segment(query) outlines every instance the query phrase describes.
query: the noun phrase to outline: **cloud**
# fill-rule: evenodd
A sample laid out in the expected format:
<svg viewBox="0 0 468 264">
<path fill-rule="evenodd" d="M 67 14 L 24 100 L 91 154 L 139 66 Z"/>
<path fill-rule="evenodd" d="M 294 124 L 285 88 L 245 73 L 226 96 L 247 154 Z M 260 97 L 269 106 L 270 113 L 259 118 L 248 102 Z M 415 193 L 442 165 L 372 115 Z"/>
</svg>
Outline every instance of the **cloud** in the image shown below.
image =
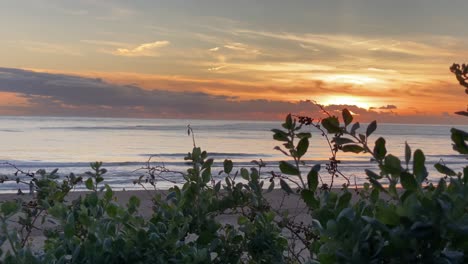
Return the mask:
<svg viewBox="0 0 468 264">
<path fill-rule="evenodd" d="M 433 36 L 430 42 L 426 40 L 417 41 L 402 39 L 396 40 L 391 37 L 376 39 L 372 39 L 364 37 L 344 34 L 340 35 L 336 34 L 299 34 L 283 32 L 279 32 L 259 31 L 247 29 L 235 29 L 233 32 L 240 35 L 256 36 L 299 43 L 302 48 L 312 45 L 316 48 L 321 50 L 326 48 L 344 51 L 358 51 L 362 52 L 377 51 L 385 51 L 392 54 L 400 54 L 411 55 L 419 57 L 439 55 L 437 56 L 451 56 L 456 55 L 456 52 L 445 48 L 439 43 L 435 43 L 438 37 Z"/>
<path fill-rule="evenodd" d="M 306 100 L 295 102 L 259 99 L 251 100 L 241 100 L 236 97 L 217 95 L 212 95 L 200 92 L 176 92 L 164 90 L 146 90 L 133 85 L 119 85 L 106 82 L 99 78 L 92 78 L 63 74 L 56 74 L 9 68 L 0 68 L 0 93 L 6 93 L 10 96 L 14 94 L 28 104 L 16 108 L 18 114 L 27 115 L 89 116 L 141 117 L 221 118 L 242 119 L 281 119 L 288 113 L 307 115 L 314 117 L 323 116 L 319 109 L 313 102 Z M 422 122 L 429 121 L 451 120 L 452 116 L 439 117 L 429 116 L 417 117 L 399 116 L 395 113 L 387 112 L 376 112 L 351 105 L 331 105 L 325 107 L 330 113 L 338 115 L 342 108 L 346 107 L 353 112 L 358 120 L 365 121 L 376 119 L 384 121 L 401 121 L 401 120 Z M 13 107 L 6 109 L 0 103 L 0 113 L 8 113 L 12 115 Z M 394 107 L 387 104 L 386 108 Z"/>
<path fill-rule="evenodd" d="M 309 50 L 316 52 L 319 52 L 320 50 L 313 46 L 309 45 L 307 45 L 300 43 L 299 46 L 304 49 Z"/>
<path fill-rule="evenodd" d="M 386 73 L 393 74 L 398 73 L 398 71 L 391 69 L 383 69 L 370 67 L 366 69 L 369 70 L 367 71 L 382 73 Z"/>
<path fill-rule="evenodd" d="M 123 47 L 121 46 L 129 45 L 126 43 L 113 41 L 99 40 L 92 40 L 86 39 L 84 40 L 80 40 L 80 42 L 88 44 L 104 46 Z"/>
<path fill-rule="evenodd" d="M 397 106 L 393 105 L 385 105 L 387 106 L 375 107 L 371 107 L 368 109 L 373 110 L 377 109 L 384 110 L 388 110 L 397 109 Z"/>
<path fill-rule="evenodd" d="M 208 68 L 208 71 L 218 71 L 226 67 L 227 66 L 223 65 L 221 66 Z"/>
<path fill-rule="evenodd" d="M 214 52 L 219 51 L 220 48 L 219 47 L 215 47 L 208 50 Z"/>
<path fill-rule="evenodd" d="M 259 50 L 251 47 L 245 44 L 237 42 L 233 42 L 235 43 L 231 43 L 224 45 L 224 48 L 235 51 L 240 52 L 242 52 L 250 54 L 259 54 L 260 52 Z"/>
<path fill-rule="evenodd" d="M 159 55 L 158 51 L 160 48 L 168 46 L 171 42 L 163 40 L 165 41 L 157 41 L 149 43 L 145 43 L 138 46 L 132 49 L 123 48 L 119 48 L 113 52 L 114 55 L 123 56 L 133 57 L 146 56 L 154 57 Z"/>
<path fill-rule="evenodd" d="M 240 64 L 231 63 L 230 66 L 235 68 L 252 71 L 256 71 L 273 72 L 277 73 L 279 72 L 286 73 L 290 72 L 294 73 L 303 72 L 314 72 L 329 71 L 336 70 L 336 68 L 332 66 L 308 63 L 286 63 L 264 64 L 258 64 L 253 63 L 249 64 L 246 63 Z"/>
</svg>

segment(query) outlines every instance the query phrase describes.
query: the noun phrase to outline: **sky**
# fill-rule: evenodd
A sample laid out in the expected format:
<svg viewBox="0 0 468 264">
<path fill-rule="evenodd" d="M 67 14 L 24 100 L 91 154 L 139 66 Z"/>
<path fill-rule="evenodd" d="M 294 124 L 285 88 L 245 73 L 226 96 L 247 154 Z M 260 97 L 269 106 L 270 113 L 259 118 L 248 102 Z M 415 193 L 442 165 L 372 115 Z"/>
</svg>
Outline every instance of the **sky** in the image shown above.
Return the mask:
<svg viewBox="0 0 468 264">
<path fill-rule="evenodd" d="M 468 37 L 465 20 L 468 0 L 329 0 L 325 1 L 237 0 L 146 1 L 74 0 L 17 0 L 0 2 L 0 111 L 0 115 L 97 116 L 110 117 L 142 117 L 269 120 L 282 118 L 288 112 L 313 116 L 320 114 L 314 102 L 325 105 L 332 114 L 347 106 L 358 120 L 404 123 L 467 123 L 465 119 L 455 116 L 453 112 L 467 109 L 467 97 L 449 70 L 450 64 L 468 62 Z"/>
</svg>

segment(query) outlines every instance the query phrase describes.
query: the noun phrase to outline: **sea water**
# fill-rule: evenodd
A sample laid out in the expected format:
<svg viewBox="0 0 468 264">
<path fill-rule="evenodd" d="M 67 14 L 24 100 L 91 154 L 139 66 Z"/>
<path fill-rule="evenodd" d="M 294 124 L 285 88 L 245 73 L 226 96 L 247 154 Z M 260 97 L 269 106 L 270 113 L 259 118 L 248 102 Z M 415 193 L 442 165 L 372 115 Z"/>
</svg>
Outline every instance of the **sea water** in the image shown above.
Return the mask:
<svg viewBox="0 0 468 264">
<path fill-rule="evenodd" d="M 219 175 L 224 159 L 232 159 L 235 165 L 234 171 L 244 167 L 254 167 L 252 160 L 261 160 L 267 164 L 262 170 L 262 177 L 268 178 L 272 172 L 278 173 L 278 161 L 289 159 L 273 148 L 281 143 L 273 140 L 271 129 L 282 127 L 280 122 L 209 120 L 104 118 L 62 117 L 0 117 L 0 174 L 12 176 L 17 170 L 8 164 L 13 164 L 25 172 L 34 172 L 41 168 L 50 171 L 57 168 L 60 176 L 65 176 L 72 172 L 80 175 L 90 170 L 89 162 L 102 161 L 108 171 L 104 176 L 104 182 L 116 189 L 138 189 L 142 187 L 134 184 L 134 180 L 145 174 L 148 160 L 151 158 L 150 166 L 162 166 L 171 171 L 161 174 L 164 178 L 158 180 L 157 187 L 164 189 L 183 181 L 183 176 L 177 172 L 185 172 L 189 166 L 183 159 L 193 147 L 192 134 L 188 135 L 188 124 L 192 128 L 196 145 L 207 151 L 208 156 L 215 159 L 213 171 L 214 180 L 222 180 L 223 174 Z M 451 125 L 379 124 L 377 130 L 368 141 L 373 143 L 380 135 L 386 139 L 388 152 L 404 160 L 405 141 L 409 144 L 414 152 L 417 148 L 424 150 L 431 181 L 443 176 L 434 170 L 434 163 L 441 162 L 457 171 L 467 164 L 467 157 L 453 152 L 450 137 Z M 371 162 L 369 154 L 359 154 L 339 153 L 340 167 L 342 173 L 350 179 L 351 183 L 360 185 L 365 182 L 364 169 L 377 169 L 376 164 Z M 322 164 L 321 177 L 324 183 L 330 183 L 330 177 L 324 167 L 331 155 L 329 147 L 319 131 L 312 127 L 307 127 L 313 134 L 308 152 L 304 157 L 307 166 Z M 24 186 L 11 181 L 0 184 L 0 192 L 15 192 Z M 335 178 L 335 186 L 345 183 L 345 177 Z M 457 128 L 468 130 L 468 126 L 456 125 Z M 361 130 L 366 129 L 363 123 Z"/>
</svg>

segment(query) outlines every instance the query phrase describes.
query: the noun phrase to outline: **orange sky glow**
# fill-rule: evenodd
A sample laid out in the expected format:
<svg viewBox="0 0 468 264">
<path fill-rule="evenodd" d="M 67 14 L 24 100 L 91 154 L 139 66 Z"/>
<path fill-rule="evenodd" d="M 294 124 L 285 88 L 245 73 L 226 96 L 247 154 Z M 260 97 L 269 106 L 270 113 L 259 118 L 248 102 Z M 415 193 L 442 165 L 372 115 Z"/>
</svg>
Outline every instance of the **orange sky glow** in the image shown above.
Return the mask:
<svg viewBox="0 0 468 264">
<path fill-rule="evenodd" d="M 196 6 L 187 7 L 177 1 L 170 3 L 162 1 L 131 3 L 124 1 L 77 1 L 72 3 L 50 0 L 42 0 L 26 6 L 21 1 L 11 6 L 0 6 L 0 23 L 7 24 L 20 9 L 22 19 L 14 29 L 5 29 L 2 33 L 6 41 L 0 43 L 1 68 L 0 73 L 0 115 L 31 115 L 48 100 L 54 105 L 49 111 L 41 110 L 40 115 L 58 115 L 62 107 L 68 115 L 155 117 L 229 118 L 240 119 L 275 119 L 295 110 L 306 113 L 309 106 L 303 103 L 311 101 L 330 106 L 340 105 L 357 107 L 356 115 L 365 121 L 376 117 L 391 122 L 464 123 L 452 113 L 466 109 L 466 96 L 448 69 L 453 62 L 462 63 L 468 58 L 468 37 L 457 34 L 460 27 L 452 16 L 458 9 L 441 10 L 438 2 L 433 1 L 417 4 L 399 0 L 390 8 L 396 8 L 391 16 L 385 12 L 390 7 L 382 1 L 360 7 L 362 0 L 349 5 L 332 1 L 326 4 L 300 1 L 288 5 L 276 1 L 270 5 L 242 2 L 238 4 L 202 1 Z M 107 93 L 118 92 L 119 103 L 99 103 L 90 96 L 85 101 L 71 100 L 77 88 L 91 92 L 103 88 Z M 201 112 L 180 110 L 188 96 L 195 98 L 208 98 Z M 156 98 L 167 91 L 169 98 L 174 98 L 173 106 L 156 107 L 158 101 L 150 102 L 144 98 Z M 249 104 L 249 111 L 236 111 L 236 105 Z M 35 72 L 43 75 L 34 76 L 41 85 L 28 82 Z M 436 14 L 443 25 L 430 24 Z M 233 109 L 220 111 L 224 100 Z M 411 13 L 423 6 L 427 14 Z M 333 15 L 332 21 L 322 22 L 327 15 Z M 45 30 L 42 35 L 37 30 L 38 24 Z M 275 107 L 282 102 L 285 108 Z M 31 16 L 32 12 L 37 12 L 38 16 Z M 152 96 L 136 95 L 147 93 Z M 468 3 L 460 3 L 468 8 Z"/>
</svg>

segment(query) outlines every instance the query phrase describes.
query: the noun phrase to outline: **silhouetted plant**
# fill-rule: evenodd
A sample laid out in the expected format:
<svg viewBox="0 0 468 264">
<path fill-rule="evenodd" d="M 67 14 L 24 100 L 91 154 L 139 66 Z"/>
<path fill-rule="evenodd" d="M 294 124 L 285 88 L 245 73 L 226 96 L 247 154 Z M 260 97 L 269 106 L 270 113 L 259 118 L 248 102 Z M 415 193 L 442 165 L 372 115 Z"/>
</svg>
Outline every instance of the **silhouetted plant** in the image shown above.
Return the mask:
<svg viewBox="0 0 468 264">
<path fill-rule="evenodd" d="M 461 65 L 457 64 L 454 63 L 450 68 L 451 72 L 455 74 L 456 77 L 460 84 L 466 88 L 465 91 L 468 95 L 468 65 L 464 64 Z"/>
<path fill-rule="evenodd" d="M 450 68 L 450 70 L 456 77 L 460 85 L 464 87 L 465 91 L 468 95 L 468 65 L 464 64 L 460 65 L 454 63 Z M 466 116 L 468 116 L 468 105 L 466 111 L 462 111 L 456 112 L 456 114 Z"/>
</svg>

